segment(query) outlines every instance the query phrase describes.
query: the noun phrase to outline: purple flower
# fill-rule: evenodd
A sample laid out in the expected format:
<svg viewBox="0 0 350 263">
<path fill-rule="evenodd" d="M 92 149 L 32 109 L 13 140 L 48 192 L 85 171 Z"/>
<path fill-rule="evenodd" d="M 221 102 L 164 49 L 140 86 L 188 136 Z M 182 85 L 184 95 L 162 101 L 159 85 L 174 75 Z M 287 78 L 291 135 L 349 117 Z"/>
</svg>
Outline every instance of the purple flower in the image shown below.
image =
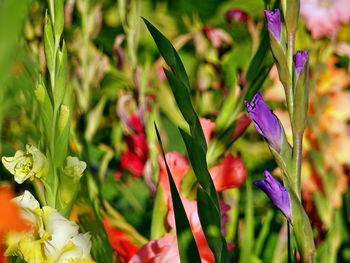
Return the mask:
<svg viewBox="0 0 350 263">
<path fill-rule="evenodd" d="M 295 55 L 294 56 L 295 69 L 297 76 L 301 73 L 304 68 L 308 58 L 308 51 L 297 51 Z"/>
<path fill-rule="evenodd" d="M 225 14 L 225 18 L 229 26 L 230 25 L 231 25 L 233 21 L 237 22 L 244 21 L 246 22 L 247 21 L 249 17 L 247 13 L 241 9 L 236 8 L 228 10 Z"/>
<path fill-rule="evenodd" d="M 269 172 L 265 170 L 264 173 L 265 179 L 259 180 L 254 182 L 254 186 L 255 185 L 265 192 L 269 197 L 273 203 L 286 217 L 291 223 L 292 221 L 291 208 L 290 201 L 290 197 L 288 192 L 284 186 L 282 186 L 280 182 L 275 179 L 274 178 Z"/>
<path fill-rule="evenodd" d="M 254 97 L 251 104 L 245 100 L 244 104 L 246 105 L 247 111 L 250 117 L 254 122 L 254 126 L 261 135 L 265 137 L 269 144 L 275 151 L 280 152 L 282 144 L 283 129 L 278 118 L 276 116 L 269 108 L 262 98 L 262 95 L 259 91 Z"/>
<path fill-rule="evenodd" d="M 269 31 L 277 41 L 280 41 L 282 29 L 281 26 L 280 12 L 279 9 L 276 9 L 273 11 L 264 10 L 264 12 L 267 22 L 268 29 Z"/>
</svg>

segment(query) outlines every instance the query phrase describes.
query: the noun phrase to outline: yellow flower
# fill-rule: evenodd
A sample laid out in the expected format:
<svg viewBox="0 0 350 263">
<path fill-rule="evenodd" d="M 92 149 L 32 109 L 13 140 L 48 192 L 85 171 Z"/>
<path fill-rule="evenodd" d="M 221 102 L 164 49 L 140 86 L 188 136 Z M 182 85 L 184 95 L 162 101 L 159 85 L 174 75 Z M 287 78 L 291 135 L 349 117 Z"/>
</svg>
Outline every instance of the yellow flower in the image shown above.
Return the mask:
<svg viewBox="0 0 350 263">
<path fill-rule="evenodd" d="M 46 175 L 48 171 L 48 162 L 44 154 L 43 154 L 35 147 L 31 145 L 26 145 L 26 151 L 18 150 L 13 157 L 2 157 L 2 162 L 6 169 L 12 174 L 13 174 L 17 183 L 20 184 L 29 178 L 34 180 L 34 176 L 39 178 Z"/>
</svg>

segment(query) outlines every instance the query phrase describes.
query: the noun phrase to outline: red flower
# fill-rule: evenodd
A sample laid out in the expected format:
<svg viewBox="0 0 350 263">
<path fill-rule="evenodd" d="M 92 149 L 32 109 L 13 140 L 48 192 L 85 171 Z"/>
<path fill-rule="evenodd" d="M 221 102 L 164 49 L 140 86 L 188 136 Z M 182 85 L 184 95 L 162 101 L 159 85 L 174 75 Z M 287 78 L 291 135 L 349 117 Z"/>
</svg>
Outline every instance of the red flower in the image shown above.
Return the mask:
<svg viewBox="0 0 350 263">
<path fill-rule="evenodd" d="M 134 114 L 129 117 L 127 124 L 132 129 L 132 134 L 126 136 L 126 139 L 128 147 L 126 151 L 121 154 L 121 168 L 124 170 L 129 170 L 133 174 L 138 177 L 142 176 L 142 173 L 149 154 L 149 148 L 148 148 L 146 135 L 144 131 L 144 127 L 141 121 L 139 115 Z"/>
<path fill-rule="evenodd" d="M 118 259 L 121 263 L 127 263 L 137 252 L 139 250 L 138 247 L 131 242 L 130 241 L 128 237 L 124 232 L 117 228 L 113 227 L 109 221 L 107 219 L 103 219 L 103 223 L 109 240 L 111 246 L 116 253 L 117 253 Z"/>
<path fill-rule="evenodd" d="M 247 175 L 247 171 L 242 161 L 239 157 L 234 157 L 229 153 L 222 162 L 216 166 L 211 168 L 210 171 L 216 190 L 216 191 L 221 192 L 227 189 L 231 188 L 240 187 L 244 180 Z"/>
</svg>

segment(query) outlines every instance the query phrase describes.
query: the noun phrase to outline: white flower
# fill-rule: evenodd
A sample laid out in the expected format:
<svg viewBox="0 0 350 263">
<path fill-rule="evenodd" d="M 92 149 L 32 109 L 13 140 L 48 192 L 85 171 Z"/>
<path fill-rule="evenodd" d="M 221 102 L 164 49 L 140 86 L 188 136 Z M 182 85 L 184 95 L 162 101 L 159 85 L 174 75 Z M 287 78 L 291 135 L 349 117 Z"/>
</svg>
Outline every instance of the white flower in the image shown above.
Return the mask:
<svg viewBox="0 0 350 263">
<path fill-rule="evenodd" d="M 94 263 L 90 255 L 91 245 L 89 233 L 82 234 L 78 234 L 79 228 L 75 222 L 70 221 L 58 213 L 56 209 L 48 206 L 40 207 L 38 202 L 29 191 L 25 191 L 23 195 L 13 199 L 22 209 L 22 216 L 34 225 L 32 233 L 23 233 L 16 235 L 10 235 L 7 241 L 8 247 L 5 254 L 9 256 L 15 255 L 19 256 L 27 262 L 32 263 L 71 263 L 75 262 Z"/>
<path fill-rule="evenodd" d="M 84 161 L 80 161 L 77 157 L 68 156 L 66 159 L 66 164 L 64 168 L 63 167 L 63 172 L 68 176 L 78 179 L 79 180 L 87 166 L 86 163 Z"/>
<path fill-rule="evenodd" d="M 18 150 L 13 157 L 2 157 L 2 162 L 5 167 L 9 172 L 15 176 L 15 180 L 18 184 L 22 184 L 26 180 L 29 178 L 31 179 L 35 176 L 39 178 L 46 175 L 48 171 L 48 162 L 44 154 L 40 152 L 37 148 L 31 145 L 26 145 L 26 151 Z"/>
</svg>

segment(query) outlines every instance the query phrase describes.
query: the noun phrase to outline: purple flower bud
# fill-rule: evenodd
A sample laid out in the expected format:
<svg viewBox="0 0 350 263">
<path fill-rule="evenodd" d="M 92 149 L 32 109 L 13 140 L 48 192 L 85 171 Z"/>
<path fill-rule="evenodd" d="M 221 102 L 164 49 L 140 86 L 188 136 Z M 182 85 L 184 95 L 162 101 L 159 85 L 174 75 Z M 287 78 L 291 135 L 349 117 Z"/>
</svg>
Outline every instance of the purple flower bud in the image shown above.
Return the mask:
<svg viewBox="0 0 350 263">
<path fill-rule="evenodd" d="M 281 26 L 280 12 L 279 9 L 276 9 L 273 11 L 264 10 L 264 12 L 267 22 L 268 29 L 269 31 L 277 41 L 280 41 L 282 29 Z"/>
<path fill-rule="evenodd" d="M 225 18 L 229 26 L 230 25 L 231 25 L 233 21 L 238 22 L 242 21 L 246 22 L 247 21 L 249 17 L 247 13 L 241 9 L 236 8 L 228 10 L 225 14 Z"/>
<path fill-rule="evenodd" d="M 286 217 L 291 223 L 292 221 L 292 217 L 290 201 L 290 197 L 288 192 L 285 187 L 281 185 L 281 183 L 274 178 L 269 172 L 265 170 L 264 173 L 265 179 L 259 180 L 254 182 L 254 186 L 255 185 L 265 192 L 269 197 L 273 203 Z"/>
<path fill-rule="evenodd" d="M 294 54 L 294 59 L 295 69 L 297 76 L 301 73 L 305 66 L 308 59 L 308 51 L 297 51 L 295 55 Z"/>
<path fill-rule="evenodd" d="M 265 137 L 269 144 L 275 151 L 280 152 L 282 144 L 283 129 L 278 118 L 276 116 L 269 108 L 262 98 L 262 95 L 259 91 L 254 97 L 251 104 L 245 100 L 244 104 L 246 105 L 247 111 L 250 117 L 254 122 L 254 126 L 261 135 Z"/>
</svg>

